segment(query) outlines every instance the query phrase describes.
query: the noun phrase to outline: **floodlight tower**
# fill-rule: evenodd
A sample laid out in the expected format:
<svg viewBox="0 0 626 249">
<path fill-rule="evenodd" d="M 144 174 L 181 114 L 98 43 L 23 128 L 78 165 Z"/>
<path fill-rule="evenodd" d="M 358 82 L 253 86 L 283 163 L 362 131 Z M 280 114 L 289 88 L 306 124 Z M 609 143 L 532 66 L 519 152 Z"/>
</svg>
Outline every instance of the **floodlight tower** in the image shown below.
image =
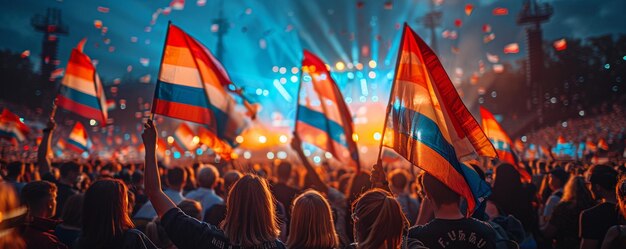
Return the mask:
<svg viewBox="0 0 626 249">
<path fill-rule="evenodd" d="M 223 63 L 223 54 L 224 52 L 223 37 L 227 32 L 229 27 L 228 22 L 228 21 L 224 16 L 223 18 L 224 0 L 220 1 L 220 7 L 218 17 L 219 18 L 213 19 L 212 25 L 217 25 L 218 28 L 216 33 L 218 39 L 215 53 L 216 55 L 216 59 Z"/>
<path fill-rule="evenodd" d="M 536 109 L 540 125 L 543 121 L 543 109 L 544 101 L 543 92 L 541 84 L 541 80 L 544 67 L 543 62 L 543 45 L 541 24 L 548 21 L 554 12 L 552 6 L 547 3 L 539 3 L 535 0 L 524 0 L 522 9 L 518 15 L 517 24 L 526 27 L 527 58 L 526 63 L 526 85 L 531 92 L 531 97 L 528 101 L 527 106 L 528 110 Z"/>
<path fill-rule="evenodd" d="M 42 82 L 48 81 L 52 72 L 54 71 L 59 64 L 57 56 L 58 46 L 59 38 L 58 40 L 58 35 L 67 35 L 69 32 L 69 28 L 63 24 L 61 17 L 61 10 L 54 8 L 48 8 L 46 15 L 37 14 L 31 18 L 31 24 L 35 29 L 36 31 L 44 33 L 41 56 L 40 69 L 41 75 L 43 79 Z"/>
</svg>

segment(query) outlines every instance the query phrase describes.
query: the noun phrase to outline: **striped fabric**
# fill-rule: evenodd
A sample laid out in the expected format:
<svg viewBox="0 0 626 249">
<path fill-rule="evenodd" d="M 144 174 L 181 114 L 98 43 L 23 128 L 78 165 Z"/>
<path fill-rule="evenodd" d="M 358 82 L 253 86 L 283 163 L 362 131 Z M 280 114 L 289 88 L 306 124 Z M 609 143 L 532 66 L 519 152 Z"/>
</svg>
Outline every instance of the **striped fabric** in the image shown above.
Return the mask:
<svg viewBox="0 0 626 249">
<path fill-rule="evenodd" d="M 84 38 L 75 49 L 73 49 L 69 60 L 65 74 L 62 80 L 61 86 L 56 100 L 56 104 L 61 107 L 84 117 L 98 121 L 101 126 L 105 126 L 108 115 L 104 90 L 99 77 L 89 57 L 83 53 L 83 47 L 86 40 Z"/>
<path fill-rule="evenodd" d="M 355 167 L 359 170 L 359 156 L 357 147 L 355 142 L 352 138 L 354 132 L 352 120 L 350 112 L 336 84 L 332 78 L 323 61 L 313 54 L 304 50 L 304 57 L 302 63 L 302 71 L 311 77 L 312 90 L 308 92 L 306 87 L 301 86 L 300 91 L 306 91 L 307 98 L 299 98 L 299 102 L 297 108 L 297 118 L 295 127 L 295 131 L 303 141 L 316 146 L 323 150 L 329 152 L 337 159 L 348 165 Z"/>
<path fill-rule="evenodd" d="M 13 142 L 21 142 L 25 141 L 27 137 L 30 132 L 30 128 L 21 121 L 19 116 L 9 111 L 5 107 L 0 115 L 0 138 L 11 140 L 16 140 Z"/>
<path fill-rule="evenodd" d="M 66 140 L 62 138 L 58 138 L 60 139 L 58 140 L 56 145 L 59 149 L 63 151 L 64 150 L 66 149 Z"/>
<path fill-rule="evenodd" d="M 189 121 L 205 125 L 221 139 L 232 145 L 236 144 L 235 139 L 246 127 L 243 116 L 235 111 L 235 102 L 222 86 L 231 82 L 225 70 L 205 46 L 176 26 L 170 23 L 169 27 L 152 108 L 152 113 Z"/>
<path fill-rule="evenodd" d="M 226 160 L 230 160 L 231 158 L 232 148 L 229 144 L 225 143 L 217 137 L 211 132 L 207 129 L 201 126 L 200 126 L 197 133 L 199 137 L 199 142 L 207 146 L 213 150 L 215 154 L 220 156 L 221 159 Z"/>
<path fill-rule="evenodd" d="M 467 200 L 469 216 L 480 202 L 490 193 L 490 189 L 486 183 L 479 178 L 478 174 L 469 167 L 460 162 L 473 159 L 479 156 L 496 157 L 495 149 L 483 132 L 477 122 L 464 105 L 440 62 L 432 50 L 405 24 L 399 53 L 395 79 L 390 98 L 390 103 L 383 141 L 383 145 L 393 149 L 412 163 L 435 177 Z"/>
<path fill-rule="evenodd" d="M 157 140 L 157 146 L 156 153 L 158 158 L 161 159 L 165 158 L 166 155 L 166 151 L 168 147 L 168 145 L 166 141 L 160 137 L 158 137 Z"/>
<path fill-rule="evenodd" d="M 532 180 L 530 174 L 521 166 L 518 163 L 517 157 L 515 153 L 512 149 L 512 141 L 498 122 L 495 118 L 493 114 L 485 108 L 481 106 L 480 109 L 480 113 L 482 120 L 482 128 L 489 139 L 494 146 L 496 150 L 499 160 L 506 163 L 513 165 L 517 170 L 520 174 L 523 181 L 529 182 Z"/>
<path fill-rule="evenodd" d="M 87 152 L 88 152 L 89 148 L 88 134 L 82 123 L 78 122 L 76 122 L 67 140 L 67 144 L 66 144 L 68 148 L 78 153 Z"/>
<path fill-rule="evenodd" d="M 179 151 L 181 152 L 188 151 L 192 151 L 197 148 L 198 143 L 193 141 L 194 139 L 194 133 L 190 126 L 183 122 L 182 122 L 175 131 L 174 136 L 173 134 L 174 139 L 183 151 Z"/>
</svg>

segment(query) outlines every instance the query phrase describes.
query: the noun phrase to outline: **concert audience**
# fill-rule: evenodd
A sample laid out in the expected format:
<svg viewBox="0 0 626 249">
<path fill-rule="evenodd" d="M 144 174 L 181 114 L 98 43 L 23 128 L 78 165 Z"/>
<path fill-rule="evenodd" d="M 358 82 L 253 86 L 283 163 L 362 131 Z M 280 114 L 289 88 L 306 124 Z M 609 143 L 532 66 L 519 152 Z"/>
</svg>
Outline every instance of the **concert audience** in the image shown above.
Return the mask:
<svg viewBox="0 0 626 249">
<path fill-rule="evenodd" d="M 330 206 L 326 199 L 318 192 L 314 190 L 308 190 L 300 195 L 295 199 L 291 214 L 289 238 L 286 242 L 288 248 L 293 249 L 299 248 L 304 249 L 333 249 L 339 247 L 339 240 L 334 226 L 334 222 Z"/>
</svg>

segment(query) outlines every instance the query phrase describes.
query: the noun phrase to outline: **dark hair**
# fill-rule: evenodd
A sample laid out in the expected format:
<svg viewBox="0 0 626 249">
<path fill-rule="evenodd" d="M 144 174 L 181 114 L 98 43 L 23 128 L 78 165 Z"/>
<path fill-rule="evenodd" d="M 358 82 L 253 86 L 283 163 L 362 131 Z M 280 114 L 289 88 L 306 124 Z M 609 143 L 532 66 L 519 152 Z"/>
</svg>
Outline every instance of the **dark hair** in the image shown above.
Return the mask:
<svg viewBox="0 0 626 249">
<path fill-rule="evenodd" d="M 401 169 L 394 169 L 390 174 L 391 185 L 395 188 L 398 189 L 404 189 L 407 185 L 408 180 L 405 171 Z"/>
<path fill-rule="evenodd" d="M 451 204 L 460 202 L 460 195 L 452 190 L 447 186 L 430 174 L 424 172 L 422 179 L 422 187 L 426 193 L 428 198 L 433 201 L 436 206 L 439 206 L 443 204 Z"/>
<path fill-rule="evenodd" d="M 187 176 L 187 172 L 183 169 L 178 167 L 174 167 L 174 168 L 168 170 L 167 173 L 167 179 L 169 187 L 174 186 L 182 186 L 182 185 L 186 180 Z"/>
<path fill-rule="evenodd" d="M 201 220 L 201 213 L 202 211 L 201 204 L 197 201 L 189 199 L 183 199 L 177 206 L 186 214 L 198 220 Z"/>
<path fill-rule="evenodd" d="M 63 163 L 60 167 L 60 171 L 61 177 L 66 177 L 69 173 L 74 172 L 80 173 L 81 169 L 81 165 L 76 162 L 72 161 L 71 161 Z"/>
<path fill-rule="evenodd" d="M 617 184 L 618 179 L 617 178 L 617 171 L 610 167 L 605 165 L 593 165 L 589 170 L 589 181 L 593 184 L 598 185 L 605 189 L 609 191 L 613 191 Z"/>
<path fill-rule="evenodd" d="M 68 225 L 74 227 L 81 227 L 82 219 L 82 213 L 84 194 L 77 194 L 69 197 L 66 201 L 63 207 L 63 212 L 62 210 L 61 219 L 63 220 L 63 224 Z"/>
<path fill-rule="evenodd" d="M 25 169 L 25 166 L 23 162 L 19 161 L 13 161 L 9 163 L 8 163 L 6 167 L 7 169 L 7 176 L 12 177 L 17 177 L 22 174 Z"/>
<path fill-rule="evenodd" d="M 512 215 L 519 219 L 527 230 L 531 229 L 536 223 L 536 221 L 532 207 L 531 198 L 532 194 L 529 194 L 522 184 L 519 172 L 510 164 L 505 163 L 496 167 L 494 177 L 492 192 L 492 194 L 489 198 L 496 206 L 506 214 Z"/>
<path fill-rule="evenodd" d="M 97 248 L 114 247 L 119 244 L 124 232 L 135 227 L 128 214 L 128 202 L 127 189 L 122 181 L 114 179 L 102 179 L 93 183 L 85 193 L 83 205 L 83 213 L 82 234 L 78 241 L 81 248 Z"/>
<path fill-rule="evenodd" d="M 292 165 L 288 162 L 282 161 L 277 167 L 277 175 L 279 180 L 287 180 L 290 178 L 292 170 Z"/>
<path fill-rule="evenodd" d="M 144 176 L 142 172 L 138 171 L 135 171 L 131 176 L 131 180 L 133 184 L 139 184 L 143 183 Z"/>
<path fill-rule="evenodd" d="M 404 214 L 399 204 L 391 194 L 381 189 L 373 189 L 366 192 L 357 199 L 352 206 L 355 234 L 354 232 L 355 240 L 358 244 L 358 248 L 398 248 L 402 242 L 403 233 L 408 229 L 409 223 Z"/>
<path fill-rule="evenodd" d="M 22 188 L 21 195 L 21 200 L 26 204 L 29 209 L 33 209 L 38 210 L 45 206 L 50 198 L 56 193 L 57 189 L 56 185 L 48 181 L 35 181 L 27 184 Z"/>
</svg>

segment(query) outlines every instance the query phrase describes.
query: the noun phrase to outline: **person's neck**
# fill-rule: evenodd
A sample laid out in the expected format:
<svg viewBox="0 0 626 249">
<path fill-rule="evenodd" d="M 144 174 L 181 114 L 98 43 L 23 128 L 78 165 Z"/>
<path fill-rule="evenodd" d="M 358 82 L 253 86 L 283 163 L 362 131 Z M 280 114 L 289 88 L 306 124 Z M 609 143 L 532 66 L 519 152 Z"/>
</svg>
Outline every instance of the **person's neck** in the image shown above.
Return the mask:
<svg viewBox="0 0 626 249">
<path fill-rule="evenodd" d="M 438 206 L 436 206 L 435 211 L 435 218 L 439 219 L 452 220 L 464 218 L 464 216 L 461 212 L 458 203 L 455 203 L 451 204 L 442 204 Z"/>
</svg>

